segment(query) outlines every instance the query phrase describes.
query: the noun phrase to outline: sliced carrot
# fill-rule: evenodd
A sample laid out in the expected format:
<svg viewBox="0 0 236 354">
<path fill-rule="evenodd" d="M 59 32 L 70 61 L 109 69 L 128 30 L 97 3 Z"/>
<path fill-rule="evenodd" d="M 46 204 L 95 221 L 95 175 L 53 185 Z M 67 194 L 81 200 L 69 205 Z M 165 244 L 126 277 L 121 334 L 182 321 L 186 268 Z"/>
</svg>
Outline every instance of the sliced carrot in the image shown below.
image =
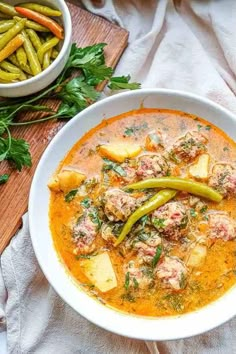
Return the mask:
<svg viewBox="0 0 236 354">
<path fill-rule="evenodd" d="M 19 34 L 10 41 L 8 43 L 0 52 L 0 62 L 7 58 L 12 54 L 24 43 L 24 39 L 22 35 L 20 34 Z"/>
<path fill-rule="evenodd" d="M 44 26 L 50 30 L 54 35 L 60 39 L 63 39 L 63 29 L 57 22 L 50 18 L 46 16 L 34 11 L 29 9 L 16 6 L 15 9 L 18 13 L 27 18 L 33 20 L 39 24 Z"/>
</svg>

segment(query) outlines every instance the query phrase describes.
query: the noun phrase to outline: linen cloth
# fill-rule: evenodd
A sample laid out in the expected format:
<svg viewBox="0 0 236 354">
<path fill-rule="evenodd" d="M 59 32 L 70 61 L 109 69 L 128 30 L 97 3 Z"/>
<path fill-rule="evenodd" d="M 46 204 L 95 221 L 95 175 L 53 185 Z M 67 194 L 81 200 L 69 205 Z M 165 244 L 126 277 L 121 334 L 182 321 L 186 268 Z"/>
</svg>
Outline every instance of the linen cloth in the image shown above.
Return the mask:
<svg viewBox="0 0 236 354">
<path fill-rule="evenodd" d="M 84 0 L 83 4 L 89 10 L 130 30 L 129 45 L 117 67 L 116 74 L 131 74 L 133 80 L 141 81 L 143 87 L 161 87 L 185 90 L 205 96 L 221 104 L 236 113 L 235 83 L 236 65 L 236 31 L 235 26 L 236 4 L 234 0 L 197 1 L 147 0 L 88 1 Z M 97 354 L 116 353 L 161 353 L 165 354 L 200 353 L 214 354 L 219 353 L 229 354 L 236 353 L 236 318 L 226 324 L 205 334 L 188 339 L 169 342 L 146 343 L 117 336 L 95 326 L 77 314 L 61 300 L 48 283 L 37 264 L 32 247 L 28 227 L 28 219 L 26 214 L 22 230 L 18 233 L 4 252 L 1 258 L 2 280 L 0 276 L 0 325 L 2 329 L 7 326 L 8 353 L 64 354 L 85 353 Z M 106 95 L 110 94 L 107 89 Z"/>
</svg>

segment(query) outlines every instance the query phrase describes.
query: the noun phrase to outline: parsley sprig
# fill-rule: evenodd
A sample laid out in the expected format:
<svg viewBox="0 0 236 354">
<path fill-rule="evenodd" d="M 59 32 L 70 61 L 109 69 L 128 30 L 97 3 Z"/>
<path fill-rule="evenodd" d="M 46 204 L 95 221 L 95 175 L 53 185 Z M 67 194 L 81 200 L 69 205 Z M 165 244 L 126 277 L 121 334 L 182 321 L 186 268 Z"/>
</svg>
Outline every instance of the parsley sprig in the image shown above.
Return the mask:
<svg viewBox="0 0 236 354">
<path fill-rule="evenodd" d="M 104 48 L 107 44 L 101 43 L 83 48 L 78 48 L 74 42 L 71 47 L 70 55 L 63 71 L 54 83 L 39 93 L 28 97 L 17 99 L 9 99 L 0 101 L 0 161 L 7 160 L 13 162 L 15 168 L 20 171 L 25 166 L 30 167 L 32 163 L 29 149 L 29 145 L 24 139 L 16 139 L 11 136 L 10 126 L 22 126 L 35 124 L 54 119 L 70 119 L 89 105 L 97 100 L 100 94 L 96 90 L 96 86 L 104 80 L 108 80 L 108 86 L 111 90 L 132 89 L 140 88 L 140 84 L 130 82 L 130 76 L 112 77 L 113 73 L 113 69 L 105 64 Z M 42 118 L 28 121 L 18 122 L 14 120 L 17 116 L 17 114 L 24 111 L 43 112 L 47 115 Z M 46 98 L 60 100 L 61 102 L 57 110 L 53 111 L 50 107 L 41 104 L 41 100 Z M 10 175 L 2 175 L 0 183 L 5 183 L 8 179 Z"/>
</svg>

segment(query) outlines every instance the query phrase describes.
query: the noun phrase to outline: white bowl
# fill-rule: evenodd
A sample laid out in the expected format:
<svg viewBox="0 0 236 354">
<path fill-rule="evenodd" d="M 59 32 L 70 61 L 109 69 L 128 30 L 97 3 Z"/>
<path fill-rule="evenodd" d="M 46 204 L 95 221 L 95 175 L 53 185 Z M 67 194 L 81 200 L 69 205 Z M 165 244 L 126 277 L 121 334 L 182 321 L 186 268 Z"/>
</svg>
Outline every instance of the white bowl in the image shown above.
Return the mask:
<svg viewBox="0 0 236 354">
<path fill-rule="evenodd" d="M 36 2 L 40 4 L 46 5 L 58 9 L 62 12 L 62 16 L 61 20 L 64 30 L 64 39 L 63 39 L 59 55 L 48 68 L 43 71 L 39 74 L 27 80 L 15 83 L 1 84 L 0 82 L 0 96 L 5 97 L 20 97 L 30 95 L 40 91 L 52 83 L 59 75 L 62 71 L 68 59 L 70 53 L 70 49 L 72 34 L 72 25 L 70 13 L 68 8 L 64 0 L 37 0 Z M 6 3 L 13 5 L 19 4 L 22 1 L 16 0 L 5 0 Z M 24 0 L 24 2 L 33 2 L 30 0 Z"/>
<path fill-rule="evenodd" d="M 60 261 L 54 248 L 49 226 L 48 210 L 49 204 L 49 191 L 47 187 L 48 180 L 64 156 L 71 148 L 85 133 L 98 124 L 104 119 L 138 108 L 142 105 L 148 108 L 164 108 L 185 111 L 204 118 L 225 131 L 231 138 L 236 139 L 236 117 L 227 110 L 205 98 L 179 91 L 160 89 L 144 89 L 115 95 L 96 103 L 77 115 L 57 134 L 48 147 L 43 155 L 35 173 L 31 188 L 29 202 L 29 213 L 30 231 L 34 249 L 39 263 L 45 275 L 52 286 L 62 298 L 66 302 L 80 314 L 92 322 L 108 330 L 121 335 L 139 339 L 152 340 L 170 340 L 193 336 L 209 330 L 231 319 L 236 313 L 235 299 L 236 295 L 236 287 L 234 287 L 218 300 L 194 312 L 174 317 L 151 318 L 125 314 L 105 306 L 89 296 L 81 290 Z"/>
</svg>

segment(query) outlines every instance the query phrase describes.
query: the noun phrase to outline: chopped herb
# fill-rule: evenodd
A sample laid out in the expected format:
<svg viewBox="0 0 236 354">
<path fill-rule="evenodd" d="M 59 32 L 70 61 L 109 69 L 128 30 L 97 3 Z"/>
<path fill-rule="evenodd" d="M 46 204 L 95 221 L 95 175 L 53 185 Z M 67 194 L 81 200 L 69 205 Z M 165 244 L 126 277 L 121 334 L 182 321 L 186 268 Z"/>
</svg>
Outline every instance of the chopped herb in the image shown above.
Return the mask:
<svg viewBox="0 0 236 354">
<path fill-rule="evenodd" d="M 97 256 L 98 253 L 92 253 L 88 254 L 83 254 L 77 255 L 75 256 L 76 260 L 85 259 L 90 259 L 92 257 Z"/>
<path fill-rule="evenodd" d="M 197 125 L 198 131 L 200 131 L 202 127 L 203 126 L 199 124 Z"/>
<path fill-rule="evenodd" d="M 81 286 L 90 288 L 91 289 L 92 289 L 96 286 L 94 284 L 86 283 L 80 283 Z"/>
<path fill-rule="evenodd" d="M 209 130 L 208 131 L 212 128 L 210 125 L 206 125 L 208 126 L 205 126 L 205 130 Z"/>
<path fill-rule="evenodd" d="M 160 245 L 156 248 L 156 252 L 152 260 L 152 267 L 155 268 L 155 267 L 159 261 L 162 253 L 162 246 Z"/>
<path fill-rule="evenodd" d="M 147 267 L 143 267 L 142 270 L 143 275 L 144 275 L 152 279 L 153 279 L 154 275 L 153 270 L 153 268 L 149 267 L 145 266 Z"/>
<path fill-rule="evenodd" d="M 207 210 L 208 209 L 207 205 L 205 206 L 200 209 L 200 213 L 205 213 Z"/>
<path fill-rule="evenodd" d="M 4 175 L 0 175 L 0 184 L 3 184 L 7 182 L 9 178 L 9 175 L 7 174 L 2 174 Z"/>
<path fill-rule="evenodd" d="M 127 176 L 126 171 L 118 164 L 106 158 L 103 158 L 103 160 L 105 163 L 103 166 L 103 171 L 112 170 L 118 174 L 123 177 Z"/>
<path fill-rule="evenodd" d="M 185 288 L 187 284 L 187 280 L 186 277 L 182 271 L 181 275 L 180 284 L 180 288 L 183 289 Z"/>
<path fill-rule="evenodd" d="M 165 219 L 159 218 L 154 218 L 153 221 L 154 226 L 158 229 L 161 228 L 159 229 L 163 229 L 165 226 Z"/>
<path fill-rule="evenodd" d="M 136 278 L 134 276 L 133 281 L 135 290 L 136 289 L 139 287 L 139 284 Z"/>
<path fill-rule="evenodd" d="M 139 220 L 143 228 L 145 227 L 147 223 L 149 218 L 148 219 L 148 215 L 145 215 Z"/>
<path fill-rule="evenodd" d="M 183 229 L 187 226 L 188 220 L 188 216 L 186 216 L 188 215 L 184 216 L 179 226 L 181 228 L 179 229 Z"/>
<path fill-rule="evenodd" d="M 204 215 L 203 219 L 207 221 L 209 220 L 209 216 L 208 215 Z"/>
<path fill-rule="evenodd" d="M 144 130 L 148 128 L 148 124 L 146 122 L 138 126 L 134 125 L 130 127 L 127 127 L 124 132 L 124 136 L 131 136 L 137 134 L 135 133 L 141 130 Z"/>
<path fill-rule="evenodd" d="M 64 199 L 66 203 L 67 202 L 68 203 L 72 201 L 75 197 L 78 191 L 78 189 L 74 189 L 70 191 L 70 192 L 66 194 Z"/>
<path fill-rule="evenodd" d="M 175 293 L 171 293 L 169 294 L 165 295 L 163 299 L 168 301 L 168 302 L 171 306 L 176 312 L 182 312 L 184 308 L 183 301 L 183 296 L 182 298 L 181 294 Z"/>
<path fill-rule="evenodd" d="M 125 276 L 125 282 L 124 286 L 126 290 L 128 290 L 130 283 L 130 272 L 127 272 Z"/>
<path fill-rule="evenodd" d="M 90 198 L 87 197 L 83 199 L 80 204 L 82 204 L 80 205 L 87 209 L 91 206 L 91 202 Z"/>
<path fill-rule="evenodd" d="M 169 158 L 174 162 L 177 164 L 178 162 L 179 164 L 179 160 L 176 155 L 173 151 L 170 151 L 168 154 Z"/>
<path fill-rule="evenodd" d="M 97 208 L 93 207 L 95 208 L 91 208 L 89 214 L 90 217 L 93 223 L 96 224 L 98 229 L 102 228 L 101 227 L 101 221 L 98 215 L 98 213 Z"/>
<path fill-rule="evenodd" d="M 148 240 L 148 239 L 150 235 L 148 233 L 142 232 L 138 234 L 138 238 L 140 241 L 144 241 Z"/>
<path fill-rule="evenodd" d="M 121 294 L 121 299 L 126 301 L 133 302 L 131 303 L 135 302 L 135 297 L 131 294 L 129 292 L 127 293 L 126 293 L 122 295 Z"/>
<path fill-rule="evenodd" d="M 197 216 L 197 212 L 192 208 L 191 207 L 190 212 L 191 217 L 192 217 L 196 218 Z"/>
<path fill-rule="evenodd" d="M 229 151 L 229 149 L 226 145 L 223 149 L 223 151 Z"/>
</svg>

